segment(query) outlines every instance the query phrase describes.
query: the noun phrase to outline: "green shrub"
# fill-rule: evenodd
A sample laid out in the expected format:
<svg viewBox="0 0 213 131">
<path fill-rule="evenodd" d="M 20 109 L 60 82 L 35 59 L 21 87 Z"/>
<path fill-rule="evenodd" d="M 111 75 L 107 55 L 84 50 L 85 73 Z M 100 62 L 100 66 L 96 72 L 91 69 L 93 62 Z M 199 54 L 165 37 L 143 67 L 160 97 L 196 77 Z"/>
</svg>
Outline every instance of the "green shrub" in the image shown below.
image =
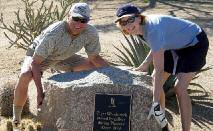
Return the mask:
<svg viewBox="0 0 213 131">
<path fill-rule="evenodd" d="M 117 48 L 115 49 L 121 53 L 121 55 L 115 54 L 119 59 L 121 63 L 128 66 L 137 67 L 141 64 L 146 57 L 150 50 L 150 48 L 145 44 L 146 42 L 141 39 L 136 38 L 131 35 L 130 34 L 130 38 L 123 34 L 124 37 L 127 42 L 128 46 L 126 46 L 122 43 L 120 43 L 124 50 L 124 51 L 115 46 L 113 47 Z M 153 70 L 153 65 L 150 65 L 148 73 L 150 76 Z"/>
</svg>

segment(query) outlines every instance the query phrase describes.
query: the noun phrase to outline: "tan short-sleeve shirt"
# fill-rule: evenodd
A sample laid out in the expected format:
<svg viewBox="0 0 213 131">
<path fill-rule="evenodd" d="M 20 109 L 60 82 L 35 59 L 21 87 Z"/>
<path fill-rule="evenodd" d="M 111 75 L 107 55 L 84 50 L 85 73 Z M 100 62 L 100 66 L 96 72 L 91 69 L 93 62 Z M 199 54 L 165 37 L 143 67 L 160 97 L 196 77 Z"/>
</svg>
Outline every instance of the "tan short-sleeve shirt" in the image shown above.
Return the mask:
<svg viewBox="0 0 213 131">
<path fill-rule="evenodd" d="M 42 57 L 45 58 L 44 62 L 42 63 L 48 63 L 48 65 L 51 65 L 57 63 L 70 57 L 79 51 L 84 47 L 86 52 L 88 55 L 93 54 L 99 54 L 100 50 L 100 46 L 99 37 L 96 28 L 91 25 L 88 25 L 86 29 L 77 37 L 74 39 L 71 38 L 68 31 L 68 23 L 65 21 L 60 21 L 51 25 L 46 29 L 34 40 L 32 45 L 29 48 L 26 55 L 29 56 L 37 55 Z"/>
</svg>

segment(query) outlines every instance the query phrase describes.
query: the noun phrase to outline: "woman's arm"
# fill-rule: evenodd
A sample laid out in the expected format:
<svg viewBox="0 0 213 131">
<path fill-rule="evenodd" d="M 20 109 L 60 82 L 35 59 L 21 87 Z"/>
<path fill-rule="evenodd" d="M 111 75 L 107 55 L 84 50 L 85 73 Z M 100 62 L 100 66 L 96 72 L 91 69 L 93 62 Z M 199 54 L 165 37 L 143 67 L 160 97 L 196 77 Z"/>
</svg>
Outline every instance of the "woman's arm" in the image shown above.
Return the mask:
<svg viewBox="0 0 213 131">
<path fill-rule="evenodd" d="M 164 65 L 164 51 L 162 48 L 160 51 L 154 52 L 152 53 L 153 57 L 153 61 L 155 72 L 154 70 L 153 79 L 153 83 L 154 91 L 153 95 L 154 97 L 154 102 L 160 102 L 160 95 L 163 90 L 163 83 L 164 85 L 163 81 Z"/>
</svg>

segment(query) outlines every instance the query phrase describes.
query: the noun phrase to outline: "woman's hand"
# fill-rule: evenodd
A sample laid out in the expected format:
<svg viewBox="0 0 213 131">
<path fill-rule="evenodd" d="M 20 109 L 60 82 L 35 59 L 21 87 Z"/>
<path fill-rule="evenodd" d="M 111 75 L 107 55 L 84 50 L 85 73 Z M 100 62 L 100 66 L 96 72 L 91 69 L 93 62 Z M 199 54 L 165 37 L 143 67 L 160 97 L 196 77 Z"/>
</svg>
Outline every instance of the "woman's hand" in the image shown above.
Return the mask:
<svg viewBox="0 0 213 131">
<path fill-rule="evenodd" d="M 135 71 L 148 72 L 148 70 L 149 64 L 145 62 L 146 63 L 142 63 L 139 67 L 132 69 Z"/>
<path fill-rule="evenodd" d="M 149 66 L 152 62 L 153 60 L 152 52 L 150 49 L 150 51 L 146 57 L 145 59 L 140 66 L 134 69 L 135 71 L 148 72 Z"/>
</svg>

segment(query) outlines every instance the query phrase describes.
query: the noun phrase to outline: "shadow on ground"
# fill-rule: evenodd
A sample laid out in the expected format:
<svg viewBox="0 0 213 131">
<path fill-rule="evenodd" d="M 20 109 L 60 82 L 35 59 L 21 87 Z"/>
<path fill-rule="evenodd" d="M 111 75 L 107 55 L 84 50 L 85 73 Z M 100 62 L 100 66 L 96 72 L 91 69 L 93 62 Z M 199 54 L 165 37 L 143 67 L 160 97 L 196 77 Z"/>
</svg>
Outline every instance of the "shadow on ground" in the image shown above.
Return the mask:
<svg viewBox="0 0 213 131">
<path fill-rule="evenodd" d="M 165 5 L 171 6 L 175 9 L 170 11 L 169 11 L 171 16 L 176 16 L 176 13 L 174 12 L 181 10 L 186 13 L 190 14 L 191 16 L 196 17 L 196 16 L 191 13 L 194 11 L 198 11 L 196 12 L 202 13 L 206 16 L 211 16 L 212 11 L 205 11 L 205 9 L 201 7 L 202 8 L 198 8 L 195 6 L 192 5 L 198 5 L 203 4 L 204 6 L 204 4 L 208 5 L 208 8 L 213 8 L 213 2 L 209 0 L 209 1 L 206 0 L 206 2 L 201 2 L 201 0 L 177 0 L 179 1 L 173 0 L 168 1 L 166 0 L 159 0 L 159 3 L 161 3 Z"/>
<path fill-rule="evenodd" d="M 212 32 L 208 32 L 212 37 L 213 24 L 213 1 L 211 0 L 175 0 L 169 0 L 171 1 L 163 0 L 159 0 L 159 4 L 160 3 L 164 5 L 170 6 L 174 9 L 173 10 L 169 10 L 169 15 L 176 16 L 178 10 L 179 11 L 184 12 L 184 13 L 189 15 L 189 20 L 194 22 L 198 24 L 203 28 L 209 29 L 207 30 Z M 198 12 L 197 14 L 194 12 Z"/>
<path fill-rule="evenodd" d="M 212 104 L 213 99 L 211 98 L 210 97 L 207 92 L 196 90 L 192 90 L 194 91 L 190 91 L 192 103 L 192 122 L 196 125 L 201 129 L 204 127 L 205 127 L 208 129 L 210 129 L 210 127 L 204 123 L 209 123 L 207 124 L 212 125 L 213 123 L 213 102 Z M 179 114 L 178 105 L 177 101 L 175 96 L 172 97 L 168 98 L 167 99 L 166 104 L 166 108 L 171 111 L 175 113 L 175 114 Z M 173 127 L 173 118 L 169 112 L 166 112 L 167 117 L 168 117 L 169 122 Z"/>
<path fill-rule="evenodd" d="M 193 101 L 193 106 L 192 113 L 193 111 L 192 121 L 193 123 L 201 128 L 203 127 L 201 126 L 204 126 L 208 128 L 209 129 L 211 128 L 209 127 L 204 123 L 208 123 L 209 125 L 213 125 L 213 102 L 212 104 L 213 99 L 209 97 L 209 95 L 205 93 L 204 94 L 196 96 L 191 96 L 191 98 Z"/>
</svg>

